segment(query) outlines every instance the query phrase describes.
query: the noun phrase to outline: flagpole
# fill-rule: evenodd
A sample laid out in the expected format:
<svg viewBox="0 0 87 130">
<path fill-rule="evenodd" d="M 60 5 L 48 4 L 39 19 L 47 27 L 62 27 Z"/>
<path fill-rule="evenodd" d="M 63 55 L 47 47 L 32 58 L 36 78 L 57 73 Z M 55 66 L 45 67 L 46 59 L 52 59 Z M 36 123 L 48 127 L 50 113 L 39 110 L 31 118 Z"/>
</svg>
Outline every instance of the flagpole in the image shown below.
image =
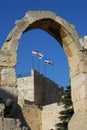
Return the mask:
<svg viewBox="0 0 87 130">
<path fill-rule="evenodd" d="M 38 56 L 38 70 L 40 74 L 40 58 Z"/>
<path fill-rule="evenodd" d="M 32 54 L 32 69 L 34 69 L 34 56 Z"/>
<path fill-rule="evenodd" d="M 41 52 L 34 50 L 32 50 L 32 55 L 34 55 L 38 56 L 38 70 L 40 73 L 40 59 L 44 58 L 43 57 L 43 54 Z M 34 60 L 32 56 L 32 66 L 34 69 Z"/>
<path fill-rule="evenodd" d="M 45 59 L 44 62 L 44 75 L 46 75 L 46 64 L 54 65 L 53 64 L 53 62 L 48 59 Z"/>
<path fill-rule="evenodd" d="M 46 63 L 44 63 L 44 74 L 46 77 Z"/>
</svg>

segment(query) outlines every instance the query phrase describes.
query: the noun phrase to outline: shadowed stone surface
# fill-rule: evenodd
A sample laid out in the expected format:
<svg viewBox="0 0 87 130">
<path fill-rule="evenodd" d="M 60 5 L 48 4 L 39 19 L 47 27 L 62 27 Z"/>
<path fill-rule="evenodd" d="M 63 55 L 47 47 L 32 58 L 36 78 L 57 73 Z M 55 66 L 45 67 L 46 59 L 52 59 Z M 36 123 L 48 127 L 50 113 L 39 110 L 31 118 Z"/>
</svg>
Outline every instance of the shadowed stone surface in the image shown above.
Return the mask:
<svg viewBox="0 0 87 130">
<path fill-rule="evenodd" d="M 21 123 L 19 119 L 5 118 L 4 117 L 4 121 L 0 116 L 0 130 L 28 130 L 28 128 L 26 127 L 21 127 Z"/>
</svg>

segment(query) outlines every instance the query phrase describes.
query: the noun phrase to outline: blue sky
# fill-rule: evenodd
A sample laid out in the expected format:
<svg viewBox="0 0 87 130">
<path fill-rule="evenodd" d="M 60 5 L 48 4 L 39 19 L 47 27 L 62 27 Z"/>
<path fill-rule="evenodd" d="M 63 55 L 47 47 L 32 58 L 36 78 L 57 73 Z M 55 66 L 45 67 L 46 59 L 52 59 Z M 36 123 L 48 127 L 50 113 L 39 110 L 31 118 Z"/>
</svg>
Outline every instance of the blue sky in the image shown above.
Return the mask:
<svg viewBox="0 0 87 130">
<path fill-rule="evenodd" d="M 15 26 L 15 21 L 20 19 L 24 17 L 25 13 L 29 11 L 39 11 L 37 10 L 51 11 L 55 13 L 74 25 L 75 25 L 77 31 L 80 37 L 84 37 L 84 35 L 87 35 L 87 0 L 62 0 L 13 0 L 15 1 L 9 0 L 0 0 L 0 47 L 2 46 L 6 38 L 10 32 Z M 63 50 L 56 40 L 46 32 L 42 30 L 38 29 L 33 30 L 26 32 L 28 33 L 23 34 L 19 42 L 18 55 L 18 61 L 16 67 L 15 67 L 17 74 L 24 74 L 29 73 L 32 67 L 32 53 L 31 55 L 32 49 L 35 49 L 41 52 L 45 55 L 46 58 L 48 58 L 54 62 L 54 64 L 53 66 L 49 65 L 46 65 L 46 76 L 48 77 L 59 84 L 63 86 L 67 86 L 69 83 L 70 78 L 69 73 L 69 69 L 67 59 L 65 54 Z M 44 74 L 44 60 L 43 58 L 40 62 L 40 72 Z M 38 70 L 38 59 L 39 58 L 35 57 L 34 58 L 35 69 Z"/>
</svg>

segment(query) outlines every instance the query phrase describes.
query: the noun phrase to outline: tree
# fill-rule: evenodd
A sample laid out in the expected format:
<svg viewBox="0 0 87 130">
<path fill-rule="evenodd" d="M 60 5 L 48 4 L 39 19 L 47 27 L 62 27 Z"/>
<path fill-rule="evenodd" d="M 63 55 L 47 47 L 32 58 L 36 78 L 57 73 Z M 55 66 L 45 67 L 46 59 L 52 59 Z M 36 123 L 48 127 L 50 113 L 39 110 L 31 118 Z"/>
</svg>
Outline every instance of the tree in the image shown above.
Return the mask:
<svg viewBox="0 0 87 130">
<path fill-rule="evenodd" d="M 62 98 L 62 102 L 64 106 L 64 111 L 63 109 L 60 113 L 60 118 L 59 116 L 60 121 L 61 122 L 56 124 L 57 129 L 55 130 L 68 130 L 68 123 L 70 120 L 74 112 L 72 103 L 71 98 L 71 86 L 67 86 L 66 90 L 64 90 L 63 97 Z"/>
</svg>

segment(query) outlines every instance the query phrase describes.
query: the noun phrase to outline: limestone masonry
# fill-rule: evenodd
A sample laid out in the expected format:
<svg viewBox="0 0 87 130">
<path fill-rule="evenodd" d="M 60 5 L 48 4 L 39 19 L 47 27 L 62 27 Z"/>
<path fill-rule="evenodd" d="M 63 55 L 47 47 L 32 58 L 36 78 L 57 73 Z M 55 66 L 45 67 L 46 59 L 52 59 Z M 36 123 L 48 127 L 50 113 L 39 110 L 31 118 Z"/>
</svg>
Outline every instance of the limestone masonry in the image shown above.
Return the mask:
<svg viewBox="0 0 87 130">
<path fill-rule="evenodd" d="M 61 87 L 51 80 L 47 78 L 43 75 L 38 72 L 32 69 L 31 76 L 23 78 L 19 78 L 17 79 L 18 89 L 18 102 L 19 104 L 23 110 L 24 116 L 27 122 L 32 130 L 45 130 L 50 128 L 51 129 L 56 130 L 55 125 L 58 121 L 58 113 L 61 109 L 60 110 L 60 106 L 58 106 L 58 103 L 60 103 L 61 98 L 63 90 Z M 61 107 L 63 110 L 62 106 Z M 54 109 L 55 111 L 52 110 Z"/>
<path fill-rule="evenodd" d="M 53 124 L 52 127 L 51 125 L 54 121 L 51 119 L 50 114 L 48 113 L 50 118 L 46 117 L 47 111 L 50 112 L 52 109 L 49 105 L 52 104 L 55 109 L 54 110 L 53 108 L 54 114 L 55 116 L 56 110 L 55 103 L 57 98 L 59 99 L 60 95 L 58 93 L 59 97 L 58 97 L 54 95 L 58 95 L 54 89 L 51 82 L 50 87 L 47 86 L 47 80 L 49 79 L 46 79 L 46 83 L 45 83 L 45 79 L 43 85 L 40 81 L 44 78 L 39 75 L 39 80 L 36 80 L 32 78 L 35 77 L 38 79 L 37 73 L 28 78 L 29 77 L 22 79 L 17 79 L 15 70 L 15 66 L 17 63 L 17 57 L 18 43 L 22 35 L 23 34 L 28 31 L 32 29 L 39 28 L 46 31 L 47 32 L 55 38 L 60 44 L 63 48 L 66 54 L 69 65 L 70 71 L 72 99 L 73 103 L 74 110 L 74 114 L 70 122 L 69 121 L 69 125 L 68 129 L 71 130 L 86 130 L 87 128 L 87 74 L 87 36 L 84 36 L 84 38 L 79 38 L 79 36 L 76 30 L 75 31 L 75 26 L 69 23 L 65 20 L 55 14 L 55 13 L 47 11 L 30 11 L 32 12 L 27 12 L 24 17 L 20 20 L 15 21 L 15 26 L 8 36 L 1 49 L 0 50 L 0 86 L 1 106 L 2 110 L 1 111 L 1 115 L 3 115 L 3 112 L 4 108 L 3 103 L 5 103 L 5 117 L 12 117 L 14 112 L 17 110 L 17 116 L 15 113 L 15 119 L 19 118 L 22 124 L 20 125 L 22 129 L 27 129 L 27 125 L 29 128 L 29 123 L 32 128 L 32 130 L 36 130 L 37 127 L 38 129 L 39 130 L 48 130 L 49 124 L 50 124 L 51 128 L 49 128 L 50 130 L 53 127 L 54 130 Z M 12 108 L 12 112 L 10 114 L 9 111 L 10 108 Z M 29 113 L 32 118 L 32 120 L 31 120 L 28 115 Z M 32 117 L 38 117 L 37 120 Z M 27 82 L 30 82 L 29 87 L 27 83 Z M 39 88 L 38 90 L 38 85 L 35 84 L 40 84 Z M 32 80 L 35 85 L 33 84 L 31 85 Z M 32 125 L 32 122 L 35 122 L 35 124 Z M 46 92 L 42 90 L 45 88 Z M 8 98 L 12 100 L 7 101 Z M 46 123 L 46 119 L 48 123 L 48 124 L 44 124 Z M 16 105 L 16 108 L 12 107 Z M 44 87 L 44 84 L 45 84 L 46 86 Z M 52 94 L 52 90 L 53 88 L 53 92 Z M 84 119 L 83 117 L 85 117 L 85 121 Z M 22 127 L 26 126 L 26 128 Z M 26 85 L 26 87 L 23 86 Z"/>
<path fill-rule="evenodd" d="M 31 76 L 26 77 L 17 79 L 17 94 L 18 96 L 13 95 L 13 92 L 14 90 L 10 92 L 9 89 L 7 92 L 7 88 L 5 89 L 4 90 L 2 86 L 1 89 L 3 90 L 3 94 L 1 90 L 0 93 L 0 95 L 3 99 L 5 103 L 8 98 L 14 100 L 16 103 L 16 99 L 18 104 L 15 103 L 16 108 L 15 115 L 13 115 L 8 118 L 8 115 L 6 115 L 6 117 L 1 118 L 1 125 L 0 127 L 7 130 L 14 129 L 23 129 L 28 130 L 26 129 L 33 130 L 42 130 L 51 129 L 56 130 L 55 124 L 56 124 L 59 122 L 58 115 L 59 117 L 58 112 L 60 112 L 63 107 L 57 104 L 60 104 L 61 96 L 62 96 L 63 88 L 62 88 L 54 82 L 38 72 L 34 70 L 31 71 Z M 12 111 L 12 109 L 9 110 Z M 22 114 L 17 114 L 20 113 Z M 54 110 L 56 111 L 53 111 Z M 24 117 L 21 117 L 22 116 Z M 16 118 L 18 119 L 15 119 Z M 27 127 L 24 127 L 25 126 Z"/>
</svg>

